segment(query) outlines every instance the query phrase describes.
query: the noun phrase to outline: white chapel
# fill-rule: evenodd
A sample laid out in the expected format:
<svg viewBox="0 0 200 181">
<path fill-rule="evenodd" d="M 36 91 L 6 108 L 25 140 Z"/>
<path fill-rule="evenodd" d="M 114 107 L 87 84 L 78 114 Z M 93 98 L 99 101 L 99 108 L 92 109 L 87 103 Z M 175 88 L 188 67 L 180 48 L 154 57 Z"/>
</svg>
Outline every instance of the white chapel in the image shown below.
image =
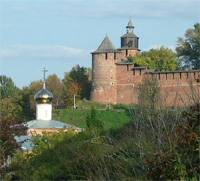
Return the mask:
<svg viewBox="0 0 200 181">
<path fill-rule="evenodd" d="M 43 70 L 44 74 L 43 83 L 43 87 L 39 92 L 35 94 L 34 98 L 36 102 L 36 119 L 34 120 L 29 121 L 25 124 L 28 128 L 27 130 L 27 134 L 23 136 L 15 136 L 15 138 L 18 143 L 22 143 L 21 148 L 25 151 L 30 151 L 32 150 L 34 146 L 31 141 L 32 137 L 32 136 L 41 135 L 45 132 L 56 133 L 60 131 L 58 130 L 62 130 L 66 131 L 70 130 L 76 133 L 77 133 L 83 130 L 82 129 L 78 127 L 65 123 L 56 120 L 52 120 L 52 108 L 53 94 L 49 91 L 46 89 L 45 80 L 45 73 L 48 71 L 44 68 Z"/>
</svg>

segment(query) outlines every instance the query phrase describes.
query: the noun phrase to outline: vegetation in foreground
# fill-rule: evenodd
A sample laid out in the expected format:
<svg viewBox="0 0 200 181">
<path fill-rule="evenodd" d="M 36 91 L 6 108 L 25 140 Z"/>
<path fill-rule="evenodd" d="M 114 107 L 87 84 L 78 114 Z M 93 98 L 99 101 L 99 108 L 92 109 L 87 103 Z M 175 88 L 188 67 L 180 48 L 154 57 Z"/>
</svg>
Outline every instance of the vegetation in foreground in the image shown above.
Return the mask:
<svg viewBox="0 0 200 181">
<path fill-rule="evenodd" d="M 125 127 L 114 132 L 110 131 L 108 132 L 103 129 L 103 124 L 96 116 L 95 110 L 91 110 L 91 114 L 87 119 L 87 130 L 76 135 L 70 132 L 63 132 L 53 135 L 46 134 L 42 137 L 35 137 L 34 142 L 36 146 L 31 154 L 23 156 L 18 155 L 13 163 L 18 165 L 17 173 L 12 179 L 29 180 L 122 180 L 143 179 L 164 180 L 168 179 L 177 180 L 198 180 L 200 175 L 199 156 L 199 152 L 198 148 L 199 142 L 199 122 L 198 117 L 200 114 L 198 105 L 185 112 L 179 113 L 171 109 L 168 113 L 164 110 L 155 115 L 159 120 L 162 116 L 162 121 L 166 127 L 164 129 L 164 125 L 156 126 L 154 121 L 154 128 L 148 129 L 148 125 L 151 121 L 151 117 L 137 127 L 138 118 L 128 123 Z M 140 135 L 137 134 L 139 130 Z"/>
<path fill-rule="evenodd" d="M 183 109 L 173 108 L 175 109 L 161 107 L 161 100 L 159 87 L 154 78 L 147 78 L 140 87 L 139 100 L 141 104 L 135 106 L 135 108 L 132 112 L 132 121 L 128 122 L 122 127 L 114 130 L 110 129 L 108 130 L 104 129 L 104 122 L 98 118 L 96 109 L 91 109 L 90 114 L 87 115 L 85 120 L 87 127 L 83 132 L 76 134 L 69 132 L 62 132 L 53 135 L 45 133 L 43 137 L 38 136 L 34 138 L 34 142 L 35 146 L 32 153 L 25 155 L 17 154 L 12 164 L 16 166 L 14 172 L 12 179 L 27 180 L 130 180 L 137 179 L 145 180 L 149 179 L 156 180 L 165 180 L 169 179 L 176 180 L 199 180 L 200 176 L 199 155 L 199 126 L 200 107 L 199 102 L 189 109 L 187 108 Z"/>
</svg>

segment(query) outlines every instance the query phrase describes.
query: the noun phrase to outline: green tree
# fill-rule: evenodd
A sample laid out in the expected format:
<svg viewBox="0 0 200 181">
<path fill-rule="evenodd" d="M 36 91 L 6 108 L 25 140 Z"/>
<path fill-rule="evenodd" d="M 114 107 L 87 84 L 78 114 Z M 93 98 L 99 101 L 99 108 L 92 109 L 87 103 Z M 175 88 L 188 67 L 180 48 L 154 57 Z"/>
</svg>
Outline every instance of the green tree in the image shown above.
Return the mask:
<svg viewBox="0 0 200 181">
<path fill-rule="evenodd" d="M 35 105 L 34 100 L 30 100 L 34 98 L 33 97 L 29 88 L 28 87 L 24 87 L 22 91 L 21 89 L 19 92 L 19 96 L 20 94 L 21 98 L 19 102 L 20 106 L 21 104 L 22 109 L 22 113 L 24 117 L 24 118 L 26 121 L 30 120 L 35 119 Z"/>
<path fill-rule="evenodd" d="M 94 107 L 91 107 L 91 110 L 90 115 L 87 115 L 86 120 L 87 127 L 89 132 L 93 135 L 95 136 L 93 137 L 99 137 L 103 132 L 103 122 L 97 119 L 97 115 L 96 115 L 97 113 Z"/>
<path fill-rule="evenodd" d="M 6 98 L 5 98 L 1 100 L 0 109 L 1 116 L 4 120 L 9 121 L 9 120 L 14 121 L 20 123 L 24 121 L 25 119 L 25 117 L 23 113 L 23 109 L 21 105 L 22 105 L 22 96 L 18 94 L 12 97 Z"/>
<path fill-rule="evenodd" d="M 90 68 L 86 68 L 86 75 L 88 76 L 88 80 L 91 81 L 92 79 L 92 69 Z"/>
<path fill-rule="evenodd" d="M 16 93 L 18 89 L 15 85 L 11 78 L 9 77 L 4 76 L 6 75 L 1 75 L 0 78 L 0 97 L 1 99 L 8 98 L 10 96 L 11 96 Z"/>
<path fill-rule="evenodd" d="M 64 86 L 63 82 L 60 80 L 58 76 L 54 74 L 55 75 L 50 75 L 46 80 L 46 86 L 49 91 L 54 95 L 53 103 L 54 107 L 60 106 L 63 105 L 64 101 L 63 103 Z"/>
<path fill-rule="evenodd" d="M 22 168 L 15 172 L 18 176 L 17 180 L 132 180 L 137 180 L 136 176 L 140 175 L 141 176 L 142 172 L 138 171 L 134 168 L 140 168 L 137 162 L 137 155 L 131 154 L 129 150 L 125 148 L 120 148 L 117 144 L 113 143 L 111 139 L 107 138 L 107 142 L 100 142 L 99 139 L 94 139 L 94 135 L 88 134 L 88 132 L 84 131 L 77 134 L 73 134 L 67 131 L 57 135 L 44 135 L 44 137 L 39 136 L 36 140 L 37 146 L 33 149 L 33 153 L 28 157 L 22 165 Z M 132 145 L 129 146 L 132 148 Z"/>
<path fill-rule="evenodd" d="M 188 29 L 185 34 L 185 38 L 178 38 L 178 43 L 176 49 L 179 59 L 182 68 L 191 69 L 191 68 L 198 69 L 200 68 L 200 23 L 196 23 L 194 26 L 194 29 Z"/>
<path fill-rule="evenodd" d="M 71 107 L 73 105 L 74 99 L 74 95 L 76 96 L 76 100 L 80 100 L 81 99 L 80 96 L 81 89 L 80 88 L 76 82 L 73 82 L 69 85 L 71 86 L 66 86 L 64 90 L 64 95 L 65 103 L 67 104 L 65 104 L 67 108 Z"/>
<path fill-rule="evenodd" d="M 30 120 L 35 118 L 35 103 L 34 96 L 42 87 L 42 81 L 37 81 L 31 82 L 30 86 L 26 87 L 25 87 L 21 90 L 17 88 L 16 87 L 10 78 L 3 77 L 3 79 L 7 81 L 4 81 L 2 88 L 3 96 L 4 98 L 1 99 L 0 109 L 1 117 L 6 120 L 11 120 L 20 123 L 25 121 Z"/>
<path fill-rule="evenodd" d="M 73 102 L 73 95 L 76 95 L 77 99 L 89 98 L 90 92 L 91 82 L 90 77 L 91 79 L 91 69 L 85 68 L 86 67 L 81 67 L 78 65 L 74 66 L 71 71 L 66 73 L 65 74 L 64 81 L 65 97 L 65 101 L 67 105 L 67 107 L 71 106 Z"/>
<path fill-rule="evenodd" d="M 34 98 L 35 94 L 41 90 L 43 86 L 43 81 L 41 80 L 39 81 L 35 81 L 31 82 L 29 86 L 26 88 L 28 89 L 27 92 L 29 92 L 29 98 L 31 109 L 35 109 L 35 102 Z M 25 88 L 24 89 L 25 91 Z"/>
<path fill-rule="evenodd" d="M 171 71 L 176 70 L 178 63 L 178 61 L 176 57 L 176 53 L 175 53 L 170 49 L 166 48 L 162 46 L 161 48 L 157 49 L 150 49 L 152 50 L 142 52 L 141 54 L 135 57 L 128 56 L 128 61 L 130 62 L 134 61 L 133 62 L 138 64 L 139 66 L 143 66 L 148 68 L 151 69 L 156 69 L 160 71 Z"/>
</svg>

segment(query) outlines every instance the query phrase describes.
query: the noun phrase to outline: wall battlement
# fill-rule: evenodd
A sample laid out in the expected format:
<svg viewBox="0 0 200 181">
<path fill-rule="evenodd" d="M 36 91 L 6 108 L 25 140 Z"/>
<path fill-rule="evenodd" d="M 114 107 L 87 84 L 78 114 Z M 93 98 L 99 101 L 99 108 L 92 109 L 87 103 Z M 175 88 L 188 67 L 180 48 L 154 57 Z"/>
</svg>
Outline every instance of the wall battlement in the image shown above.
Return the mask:
<svg viewBox="0 0 200 181">
<path fill-rule="evenodd" d="M 119 49 L 115 49 L 115 48 L 107 35 L 99 47 L 96 51 L 92 52 L 92 88 L 90 100 L 96 102 L 107 104 L 109 103 L 116 104 L 130 104 L 138 102 L 138 88 L 145 78 L 152 76 L 156 77 L 159 83 L 163 100 L 163 106 L 177 106 L 190 105 L 193 98 L 194 100 L 194 94 L 200 94 L 200 87 L 199 83 L 196 83 L 195 80 L 200 74 L 200 70 L 178 71 L 173 71 L 159 72 L 155 70 L 151 70 L 144 67 L 140 67 L 132 62 L 126 62 L 128 56 L 135 56 L 141 52 L 138 48 L 139 42 L 139 38 L 133 34 L 133 25 L 127 30 L 127 33 L 121 37 L 121 46 Z"/>
</svg>

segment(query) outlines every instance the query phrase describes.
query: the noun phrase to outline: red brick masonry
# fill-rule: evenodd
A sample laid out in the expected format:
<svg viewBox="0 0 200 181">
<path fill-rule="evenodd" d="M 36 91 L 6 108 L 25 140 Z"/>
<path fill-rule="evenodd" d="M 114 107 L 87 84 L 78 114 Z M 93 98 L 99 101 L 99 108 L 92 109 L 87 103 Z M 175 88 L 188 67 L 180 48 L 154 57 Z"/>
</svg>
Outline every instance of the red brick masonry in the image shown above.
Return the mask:
<svg viewBox="0 0 200 181">
<path fill-rule="evenodd" d="M 168 106 L 177 106 L 190 105 L 194 99 L 199 98 L 200 92 L 200 83 L 195 81 L 200 74 L 200 70 L 183 71 L 165 72 L 161 72 L 151 71 L 144 67 L 135 67 L 134 63 L 121 62 L 121 60 L 127 58 L 123 50 L 119 53 L 96 53 L 92 54 L 92 82 L 91 101 L 107 104 L 109 103 L 118 104 L 129 104 L 138 102 L 138 87 L 141 83 L 143 79 L 148 76 L 156 76 L 158 80 L 161 90 L 162 95 L 163 105 Z M 127 53 L 134 56 L 138 52 L 134 50 Z"/>
</svg>

